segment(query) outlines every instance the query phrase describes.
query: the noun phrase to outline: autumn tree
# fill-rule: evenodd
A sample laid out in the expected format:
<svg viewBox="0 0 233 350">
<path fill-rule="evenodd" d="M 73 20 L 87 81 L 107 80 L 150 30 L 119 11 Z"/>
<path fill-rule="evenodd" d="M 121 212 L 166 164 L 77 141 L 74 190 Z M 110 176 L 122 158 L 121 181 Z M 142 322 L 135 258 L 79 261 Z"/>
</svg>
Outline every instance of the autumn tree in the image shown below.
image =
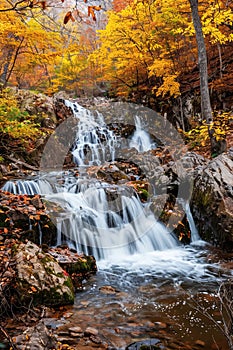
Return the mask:
<svg viewBox="0 0 233 350">
<path fill-rule="evenodd" d="M 201 21 L 198 10 L 198 0 L 189 0 L 191 8 L 193 22 L 195 30 L 197 44 L 198 50 L 198 57 L 200 80 L 200 84 L 201 106 L 202 117 L 206 120 L 208 127 L 209 134 L 211 143 L 211 149 L 213 154 L 218 154 L 222 152 L 226 149 L 226 143 L 224 139 L 217 140 L 215 136 L 213 125 L 213 117 L 210 99 L 209 89 L 208 72 L 208 68 L 206 48 Z M 212 37 L 216 41 L 224 42 L 231 39 L 228 36 L 228 38 L 223 34 L 214 26 L 215 30 L 211 29 L 211 25 L 207 26 L 209 32 Z M 223 17 L 227 24 L 232 14 L 228 12 L 226 17 L 226 12 L 222 14 L 221 12 L 220 19 L 216 20 L 219 25 L 223 22 Z M 213 15 L 213 12 L 214 7 L 210 7 L 210 11 Z M 208 18 L 208 10 L 206 15 L 205 13 L 204 18 Z"/>
</svg>

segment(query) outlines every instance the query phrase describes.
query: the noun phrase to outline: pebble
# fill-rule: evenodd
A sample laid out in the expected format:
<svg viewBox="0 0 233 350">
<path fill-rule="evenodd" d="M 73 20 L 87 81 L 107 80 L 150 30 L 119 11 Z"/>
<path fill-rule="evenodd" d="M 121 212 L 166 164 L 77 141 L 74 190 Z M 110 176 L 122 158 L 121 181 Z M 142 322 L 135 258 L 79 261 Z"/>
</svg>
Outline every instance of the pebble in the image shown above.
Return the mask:
<svg viewBox="0 0 233 350">
<path fill-rule="evenodd" d="M 80 332 L 78 333 L 74 332 L 70 332 L 70 336 L 74 338 L 80 338 L 84 336 L 84 333 Z"/>
<path fill-rule="evenodd" d="M 94 336 L 98 335 L 99 331 L 98 333 L 98 330 L 92 327 L 87 327 L 85 331 L 86 334 L 90 335 L 94 335 Z"/>
<path fill-rule="evenodd" d="M 116 292 L 116 290 L 111 286 L 105 285 L 107 286 L 103 286 L 98 289 L 103 293 L 108 294 L 115 294 Z"/>
<path fill-rule="evenodd" d="M 74 314 L 72 312 L 67 312 L 63 314 L 63 317 L 65 318 L 69 318 Z"/>
<path fill-rule="evenodd" d="M 88 301 L 81 301 L 80 304 L 85 307 L 86 307 L 91 303 Z"/>
<path fill-rule="evenodd" d="M 201 340 L 197 340 L 195 343 L 195 345 L 197 345 L 201 347 L 204 347 L 205 346 L 205 342 Z"/>
<path fill-rule="evenodd" d="M 83 331 L 81 327 L 77 326 L 73 327 L 71 327 L 69 328 L 69 332 L 78 333 L 82 333 Z"/>
<path fill-rule="evenodd" d="M 96 344 L 101 344 L 102 343 L 102 339 L 101 341 L 100 337 L 92 335 L 90 336 L 90 340 Z"/>
</svg>

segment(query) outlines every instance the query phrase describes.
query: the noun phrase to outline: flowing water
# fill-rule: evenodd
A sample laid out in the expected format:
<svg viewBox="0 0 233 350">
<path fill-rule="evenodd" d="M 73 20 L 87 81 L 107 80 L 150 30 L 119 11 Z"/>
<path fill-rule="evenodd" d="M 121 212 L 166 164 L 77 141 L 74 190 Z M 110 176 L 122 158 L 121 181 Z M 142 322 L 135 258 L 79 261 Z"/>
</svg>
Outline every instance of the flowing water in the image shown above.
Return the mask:
<svg viewBox="0 0 233 350">
<path fill-rule="evenodd" d="M 54 217 L 57 227 L 57 244 L 67 243 L 73 248 L 96 257 L 98 265 L 98 273 L 86 282 L 84 291 L 78 294 L 73 310 L 72 323 L 96 327 L 111 341 L 114 349 L 125 349 L 126 345 L 140 339 L 172 336 L 194 346 L 197 340 L 203 341 L 203 349 L 228 349 L 226 339 L 216 324 L 210 320 L 211 316 L 221 327 L 223 323 L 216 297 L 216 293 L 220 284 L 232 276 L 232 272 L 221 260 L 209 245 L 199 239 L 188 203 L 183 203 L 191 230 L 191 245 L 183 246 L 163 224 L 156 221 L 147 204 L 142 204 L 137 195 L 126 186 L 110 184 L 90 177 L 83 169 L 114 161 L 115 151 L 118 141 L 114 133 L 107 128 L 101 115 L 94 115 L 77 104 L 73 104 L 67 101 L 67 106 L 71 107 L 79 120 L 79 124 L 72 152 L 77 169 L 59 173 L 55 172 L 45 173 L 33 178 L 24 180 L 8 181 L 2 189 L 14 193 L 41 194 L 46 200 L 58 204 L 64 210 L 60 215 Z M 149 135 L 143 130 L 140 119 L 136 118 L 136 129 L 129 145 L 141 152 L 151 150 L 152 144 Z M 197 310 L 201 305 L 209 311 L 210 317 Z M 40 231 L 40 243 L 44 233 Z"/>
<path fill-rule="evenodd" d="M 153 144 L 149 134 L 146 132 L 144 127 L 143 127 L 141 119 L 136 114 L 135 119 L 135 127 L 136 129 L 130 142 L 130 147 L 133 147 L 137 149 L 139 153 L 140 152 L 145 152 L 155 147 L 155 144 Z"/>
</svg>

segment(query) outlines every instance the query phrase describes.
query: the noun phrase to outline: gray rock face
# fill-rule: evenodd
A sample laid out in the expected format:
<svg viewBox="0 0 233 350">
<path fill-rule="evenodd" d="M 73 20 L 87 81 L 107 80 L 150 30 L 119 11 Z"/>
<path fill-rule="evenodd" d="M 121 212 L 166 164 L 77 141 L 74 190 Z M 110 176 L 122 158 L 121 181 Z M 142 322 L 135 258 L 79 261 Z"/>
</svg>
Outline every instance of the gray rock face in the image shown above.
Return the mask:
<svg viewBox="0 0 233 350">
<path fill-rule="evenodd" d="M 207 165 L 200 168 L 197 173 L 194 183 L 194 187 L 192 199 L 192 210 L 197 227 L 202 238 L 216 245 L 219 245 L 228 250 L 233 249 L 233 154 L 232 156 L 233 151 L 231 148 L 228 153 L 225 153 L 210 161 Z"/>
<path fill-rule="evenodd" d="M 27 303 L 30 299 L 36 304 L 42 304 L 52 306 L 57 305 L 72 304 L 74 301 L 74 294 L 72 282 L 69 276 L 64 271 L 55 259 L 50 254 L 42 252 L 40 248 L 33 243 L 29 241 L 25 244 L 21 242 L 16 248 L 16 253 L 15 257 L 16 265 L 16 288 L 22 303 Z"/>
</svg>

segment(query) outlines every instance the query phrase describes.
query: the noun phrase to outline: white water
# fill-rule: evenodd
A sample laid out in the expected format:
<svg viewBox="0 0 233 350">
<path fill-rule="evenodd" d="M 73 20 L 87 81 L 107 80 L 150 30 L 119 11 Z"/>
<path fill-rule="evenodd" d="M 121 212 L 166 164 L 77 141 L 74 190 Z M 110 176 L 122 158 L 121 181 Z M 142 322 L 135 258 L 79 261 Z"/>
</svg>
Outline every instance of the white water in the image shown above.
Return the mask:
<svg viewBox="0 0 233 350">
<path fill-rule="evenodd" d="M 76 103 L 71 103 L 70 101 L 66 101 L 66 105 L 72 109 L 74 115 L 79 119 L 78 128 L 76 136 L 76 140 L 73 147 L 72 153 L 74 158 L 74 162 L 79 166 L 84 166 L 99 165 L 108 160 L 113 161 L 115 157 L 115 150 L 117 139 L 113 132 L 107 128 L 102 116 L 99 112 L 95 116 L 91 112 Z"/>
<path fill-rule="evenodd" d="M 185 202 L 184 208 L 187 218 L 190 227 L 191 233 L 191 242 L 194 242 L 200 240 L 200 237 L 194 221 L 191 211 L 190 206 L 188 202 Z"/>
<path fill-rule="evenodd" d="M 92 254 L 99 260 L 125 259 L 129 256 L 137 254 L 146 254 L 147 252 L 171 250 L 179 246 L 179 242 L 165 227 L 162 223 L 157 222 L 152 213 L 140 201 L 136 194 L 128 193 L 125 186 L 115 186 L 79 175 L 73 170 L 62 173 L 52 172 L 33 179 L 25 180 L 9 181 L 4 185 L 3 190 L 17 194 L 40 194 L 45 196 L 46 200 L 55 202 L 64 209 L 63 213 L 55 218 L 57 227 L 57 244 L 66 243 L 78 250 L 88 254 Z M 71 108 L 74 114 L 79 120 L 76 137 L 72 152 L 76 163 L 80 168 L 104 163 L 109 156 L 113 161 L 117 144 L 117 138 L 107 127 L 101 114 L 94 114 L 77 104 L 66 101 L 66 105 Z M 136 130 L 129 146 L 136 147 L 140 152 L 150 150 L 152 146 L 149 134 L 144 131 L 141 120 L 135 116 Z M 185 207 L 192 234 L 192 242 L 199 239 L 188 204 Z M 115 199 L 109 198 L 107 191 L 114 193 Z M 40 232 L 40 241 L 42 241 L 42 232 Z"/>
<path fill-rule="evenodd" d="M 140 152 L 145 152 L 152 149 L 153 147 L 151 139 L 149 134 L 143 128 L 141 119 L 137 116 L 135 116 L 135 125 L 136 129 L 130 142 L 130 147 L 133 148 L 133 147 L 137 149 L 139 153 Z"/>
<path fill-rule="evenodd" d="M 142 253 L 155 250 L 162 250 L 177 247 L 177 241 L 166 229 L 162 224 L 157 222 L 152 214 L 147 212 L 139 201 L 135 196 L 129 197 L 123 195 L 118 198 L 116 203 L 108 201 L 104 188 L 91 188 L 77 194 L 69 193 L 60 193 L 52 195 L 47 195 L 45 199 L 58 203 L 67 210 L 66 216 L 58 218 L 59 226 L 59 243 L 67 242 L 79 251 L 82 251 L 87 254 L 92 254 L 98 259 L 106 259 L 116 257 L 123 257 L 136 253 Z M 63 242 L 61 240 L 61 231 L 63 236 Z"/>
</svg>

